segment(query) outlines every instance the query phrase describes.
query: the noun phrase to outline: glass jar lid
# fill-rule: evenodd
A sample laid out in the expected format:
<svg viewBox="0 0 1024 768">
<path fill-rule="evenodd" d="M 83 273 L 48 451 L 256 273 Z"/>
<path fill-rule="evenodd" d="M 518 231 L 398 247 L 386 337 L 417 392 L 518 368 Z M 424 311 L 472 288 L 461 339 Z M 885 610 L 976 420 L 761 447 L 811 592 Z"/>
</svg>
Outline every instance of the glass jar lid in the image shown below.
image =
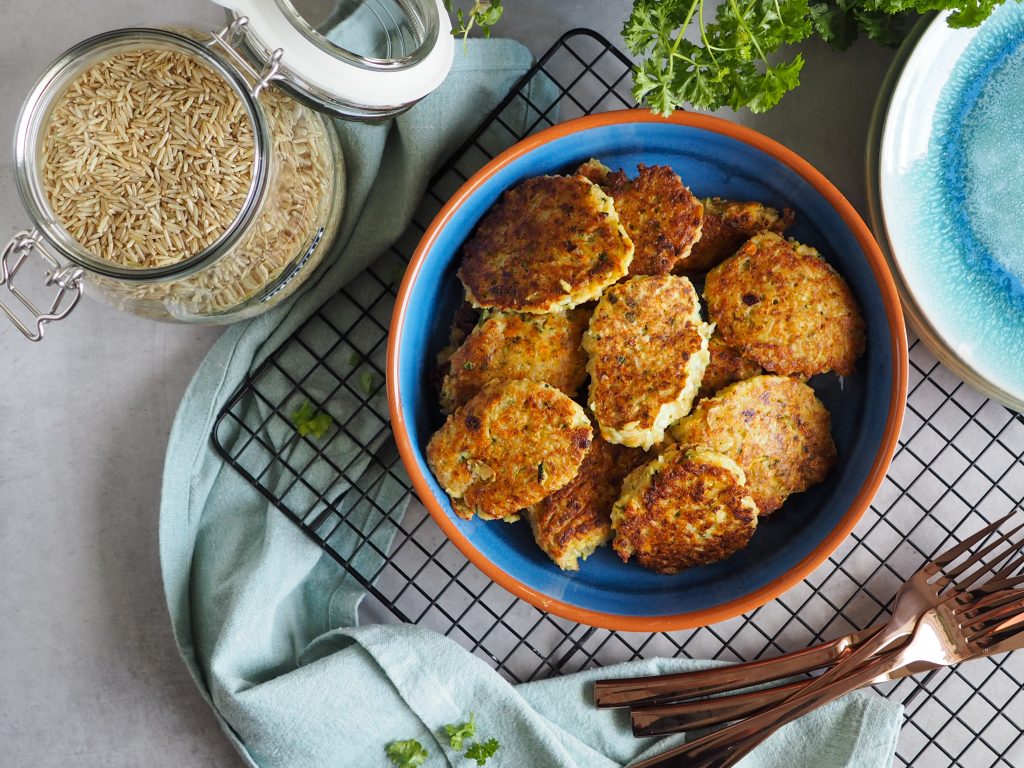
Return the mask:
<svg viewBox="0 0 1024 768">
<path fill-rule="evenodd" d="M 215 0 L 234 16 L 233 31 L 247 54 L 259 67 L 276 64 L 275 83 L 299 99 L 333 115 L 351 119 L 379 119 L 400 113 L 438 87 L 450 70 L 455 48 L 450 22 L 440 0 Z"/>
</svg>

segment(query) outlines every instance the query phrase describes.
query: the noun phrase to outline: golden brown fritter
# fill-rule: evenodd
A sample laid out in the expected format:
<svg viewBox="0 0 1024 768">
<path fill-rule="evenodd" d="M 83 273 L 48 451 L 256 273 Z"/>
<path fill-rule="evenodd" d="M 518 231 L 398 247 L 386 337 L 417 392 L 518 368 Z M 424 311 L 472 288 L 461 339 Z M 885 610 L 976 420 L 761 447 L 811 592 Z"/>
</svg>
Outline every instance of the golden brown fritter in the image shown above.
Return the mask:
<svg viewBox="0 0 1024 768">
<path fill-rule="evenodd" d="M 680 262 L 675 271 L 680 274 L 697 274 L 705 272 L 733 254 L 747 239 L 765 230 L 781 233 L 794 223 L 795 215 L 791 209 L 785 209 L 781 212 L 756 201 L 733 201 L 715 197 L 703 200 L 703 214 L 701 236 L 686 259 Z"/>
<path fill-rule="evenodd" d="M 708 345 L 709 361 L 703 376 L 697 398 L 699 400 L 712 395 L 727 385 L 753 377 L 763 372 L 760 366 L 754 361 L 744 357 L 736 350 L 723 341 L 717 330 L 711 337 Z"/>
<path fill-rule="evenodd" d="M 483 519 L 517 519 L 522 508 L 536 503 L 568 483 L 576 476 L 592 439 L 592 427 L 583 408 L 549 385 L 525 380 L 492 382 L 449 417 L 427 446 L 427 460 L 437 480 L 450 496 L 455 513 L 467 520 L 476 514 Z"/>
<path fill-rule="evenodd" d="M 569 484 L 525 511 L 537 544 L 563 570 L 579 570 L 578 560 L 587 558 L 593 551 L 611 539 L 611 508 L 620 494 L 623 478 L 645 458 L 642 451 L 608 443 L 596 435 L 577 475 Z"/>
<path fill-rule="evenodd" d="M 450 359 L 450 370 L 441 387 L 441 404 L 443 412 L 448 413 L 472 398 L 487 382 L 498 379 L 526 379 L 545 382 L 573 398 L 586 379 L 586 355 L 580 346 L 590 315 L 589 309 L 576 308 L 565 312 L 536 315 L 508 312 L 491 312 L 486 315 Z"/>
<path fill-rule="evenodd" d="M 591 319 L 582 344 L 588 355 L 587 371 L 590 375 L 589 406 L 599 423 L 602 436 L 610 442 L 647 449 L 663 440 L 665 428 L 689 412 L 708 360 L 707 343 L 712 329 L 701 320 L 698 297 L 690 281 L 682 276 L 637 276 L 611 288 L 603 295 Z"/>
<path fill-rule="evenodd" d="M 745 471 L 748 490 L 763 516 L 779 508 L 790 494 L 800 492 L 823 480 L 837 462 L 837 452 L 830 433 L 830 414 L 809 386 L 793 378 L 767 375 L 748 379 L 725 388 L 714 397 L 700 401 L 689 416 L 673 427 L 672 435 L 682 445 L 705 445 L 733 459 Z"/>
<path fill-rule="evenodd" d="M 635 245 L 634 257 L 629 269 L 629 275 L 657 275 L 670 273 L 679 261 L 686 258 L 701 235 L 703 205 L 685 186 L 677 174 L 669 166 L 653 166 L 639 165 L 637 178 L 630 180 L 623 171 L 612 172 L 597 160 L 591 159 L 577 169 L 577 173 L 600 185 L 612 197 L 621 222 Z"/>
<path fill-rule="evenodd" d="M 844 279 L 812 248 L 785 239 L 778 234 L 766 232 L 753 237 L 734 255 L 708 273 L 704 291 L 711 321 L 715 323 L 725 342 L 770 372 L 808 377 L 833 370 L 842 376 L 853 373 L 856 361 L 865 349 L 865 325 L 856 301 Z"/>
<path fill-rule="evenodd" d="M 687 568 L 716 562 L 729 556 L 747 545 L 757 525 L 758 509 L 744 487 L 744 471 L 729 458 L 704 447 L 686 447 L 672 446 L 649 463 L 633 471 L 625 480 L 622 495 L 613 508 L 612 521 L 615 533 L 613 546 L 624 562 L 634 555 L 641 565 L 663 574 L 672 574 Z"/>
<path fill-rule="evenodd" d="M 580 176 L 543 176 L 529 179 L 505 193 L 484 217 L 475 234 L 465 245 L 463 259 L 458 275 L 466 289 L 468 299 L 474 306 L 534 313 L 541 313 L 570 308 L 599 297 L 603 290 L 626 274 L 633 257 L 634 245 L 620 224 L 612 199 L 597 186 Z"/>
</svg>

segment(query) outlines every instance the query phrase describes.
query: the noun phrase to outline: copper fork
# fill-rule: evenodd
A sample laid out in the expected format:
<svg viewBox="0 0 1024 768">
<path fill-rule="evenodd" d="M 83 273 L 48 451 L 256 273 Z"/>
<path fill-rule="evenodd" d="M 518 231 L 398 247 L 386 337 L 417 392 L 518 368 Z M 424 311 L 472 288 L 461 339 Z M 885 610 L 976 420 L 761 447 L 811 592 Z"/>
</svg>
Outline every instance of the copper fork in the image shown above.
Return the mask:
<svg viewBox="0 0 1024 768">
<path fill-rule="evenodd" d="M 637 706 L 665 703 L 728 691 L 782 678 L 841 662 L 859 663 L 912 632 L 915 622 L 921 613 L 941 601 L 951 587 L 967 590 L 1014 552 L 1013 548 L 989 560 L 968 576 L 960 579 L 965 572 L 1007 542 L 1024 524 L 994 541 L 954 568 L 947 568 L 1013 516 L 1015 511 L 984 528 L 948 550 L 934 557 L 909 579 L 897 594 L 891 617 L 887 623 L 816 647 L 771 659 L 691 672 L 636 678 L 613 679 L 597 681 L 593 690 L 597 707 Z"/>
<path fill-rule="evenodd" d="M 684 746 L 680 752 L 694 758 L 700 751 L 706 755 L 715 754 L 716 748 L 726 749 L 737 760 L 754 746 L 790 720 L 789 714 L 799 709 L 819 691 L 834 683 L 898 640 L 912 633 L 922 615 L 928 610 L 968 591 L 986 577 L 996 573 L 996 578 L 988 587 L 992 590 L 1002 588 L 1001 578 L 1014 572 L 1021 559 L 1012 557 L 1020 552 L 1021 542 L 1014 543 L 1012 538 L 1024 525 L 999 536 L 957 565 L 953 565 L 975 545 L 983 541 L 1015 513 L 1011 512 L 935 558 L 920 569 L 899 590 L 890 620 L 886 627 L 864 643 L 849 656 L 806 685 L 798 694 L 769 710 Z M 756 742 L 745 730 L 753 725 L 760 737 Z M 983 595 L 986 588 L 979 586 L 974 591 Z M 701 763 L 684 762 L 678 764 L 695 766 Z"/>
<path fill-rule="evenodd" d="M 812 693 L 795 697 L 795 702 L 776 720 L 774 711 L 750 718 L 713 734 L 683 745 L 663 754 L 637 764 L 632 768 L 667 768 L 674 766 L 689 768 L 729 768 L 775 730 L 765 731 L 762 720 L 778 727 L 795 719 L 868 683 L 875 678 L 903 666 L 922 663 L 940 666 L 949 666 L 969 659 L 992 655 L 1017 648 L 1024 643 L 1024 593 L 1013 589 L 989 593 L 977 601 L 962 605 L 952 597 L 926 611 L 919 618 L 908 642 L 898 650 L 883 653 L 846 675 L 828 683 Z"/>
<path fill-rule="evenodd" d="M 806 679 L 783 685 L 759 690 L 709 698 L 671 702 L 633 708 L 630 713 L 633 734 L 638 737 L 661 735 L 697 730 L 741 719 L 756 714 L 781 703 L 804 690 L 810 681 Z M 900 667 L 872 679 L 866 685 L 875 685 L 934 670 L 940 665 L 921 662 Z M 1006 589 L 1024 583 L 1024 575 L 1003 581 Z"/>
</svg>

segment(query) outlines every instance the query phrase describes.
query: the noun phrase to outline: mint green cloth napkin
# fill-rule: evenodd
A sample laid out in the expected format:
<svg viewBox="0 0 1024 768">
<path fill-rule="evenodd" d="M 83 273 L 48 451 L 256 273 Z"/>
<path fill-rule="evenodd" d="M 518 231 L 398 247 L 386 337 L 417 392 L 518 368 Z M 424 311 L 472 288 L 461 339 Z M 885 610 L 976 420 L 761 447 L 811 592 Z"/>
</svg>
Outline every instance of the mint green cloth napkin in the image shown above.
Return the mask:
<svg viewBox="0 0 1024 768">
<path fill-rule="evenodd" d="M 594 710 L 589 689 L 597 677 L 678 671 L 696 664 L 682 659 L 655 659 L 512 687 L 483 662 L 440 634 L 410 626 L 355 626 L 361 588 L 213 452 L 209 437 L 217 412 L 255 364 L 280 345 L 300 324 L 350 280 L 401 236 L 421 198 L 431 173 L 531 65 L 529 52 L 510 41 L 472 42 L 458 54 L 454 71 L 442 88 L 404 115 L 385 125 L 339 124 L 348 169 L 347 208 L 335 259 L 313 286 L 269 314 L 227 330 L 200 367 L 185 396 L 172 430 L 166 461 L 160 524 L 160 546 L 165 590 L 176 639 L 189 670 L 226 731 L 249 763 L 261 766 L 365 768 L 388 765 L 383 748 L 391 740 L 417 738 L 431 753 L 425 765 L 463 767 L 473 763 L 450 749 L 441 727 L 475 713 L 481 737 L 498 737 L 502 747 L 489 765 L 529 768 L 613 768 L 679 743 L 679 735 L 660 742 L 632 738 L 624 712 Z M 891 765 L 902 708 L 874 694 L 859 694 L 783 729 L 742 764 L 759 768 L 880 768 Z M 531 97 L 539 105 L 552 97 L 541 82 Z M 287 451 L 285 428 L 267 436 Z M 376 563 L 357 562 L 370 573 Z"/>
</svg>

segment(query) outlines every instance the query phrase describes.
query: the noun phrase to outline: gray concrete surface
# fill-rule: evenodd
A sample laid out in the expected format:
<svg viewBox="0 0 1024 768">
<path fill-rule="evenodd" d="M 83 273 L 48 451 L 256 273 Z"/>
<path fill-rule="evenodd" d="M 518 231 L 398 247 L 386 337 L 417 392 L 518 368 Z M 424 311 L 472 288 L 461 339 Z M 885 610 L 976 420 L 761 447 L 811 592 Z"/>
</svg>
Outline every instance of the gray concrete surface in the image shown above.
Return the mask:
<svg viewBox="0 0 1024 768">
<path fill-rule="evenodd" d="M 86 300 L 69 320 L 52 328 L 44 344 L 31 345 L 0 321 L 0 766 L 241 766 L 177 656 L 164 606 L 157 551 L 158 498 L 166 437 L 180 396 L 218 329 L 160 325 L 118 313 Z M 39 73 L 60 51 L 88 35 L 115 27 L 172 21 L 213 28 L 222 18 L 219 8 L 204 0 L 159 3 L 142 0 L 0 0 L 0 28 L 5 34 L 0 56 L 0 232 L 3 240 L 28 222 L 15 194 L 10 146 L 18 106 Z M 773 114 L 758 118 L 745 114 L 737 118 L 779 139 L 812 161 L 863 211 L 863 144 L 875 94 L 892 54 L 863 43 L 844 55 L 809 45 L 804 86 Z M 627 2 L 509 0 L 501 34 L 522 40 L 539 54 L 570 26 L 591 26 L 616 40 Z"/>
</svg>

